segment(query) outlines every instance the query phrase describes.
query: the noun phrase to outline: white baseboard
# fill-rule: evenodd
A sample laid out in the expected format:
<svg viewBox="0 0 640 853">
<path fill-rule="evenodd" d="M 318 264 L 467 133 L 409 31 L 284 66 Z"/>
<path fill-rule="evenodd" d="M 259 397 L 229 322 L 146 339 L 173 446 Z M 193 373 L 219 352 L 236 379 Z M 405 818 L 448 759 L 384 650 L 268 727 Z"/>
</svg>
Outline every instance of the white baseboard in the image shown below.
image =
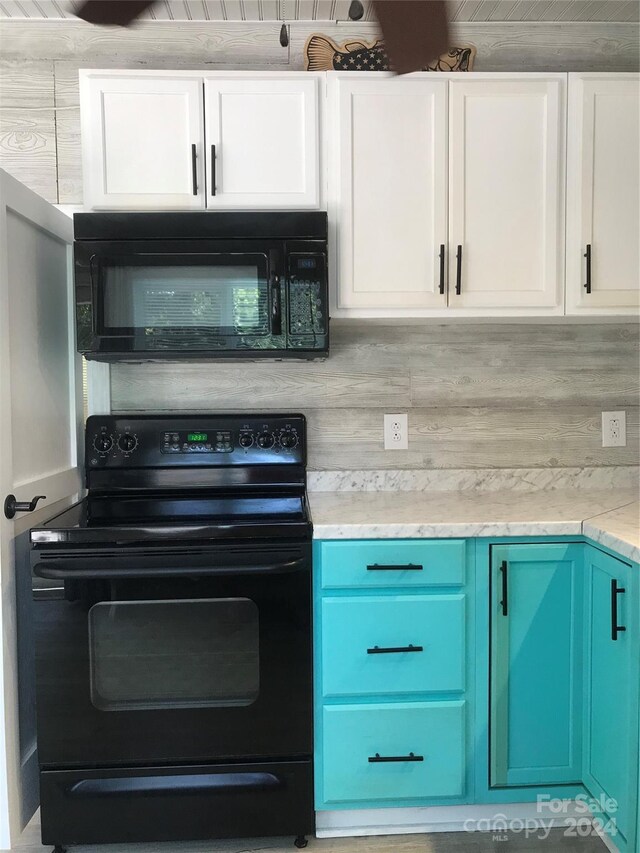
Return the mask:
<svg viewBox="0 0 640 853">
<path fill-rule="evenodd" d="M 521 833 L 543 837 L 548 829 L 573 825 L 572 821 L 590 819 L 576 802 L 570 799 L 563 801 L 564 807 L 561 814 L 551 812 L 546 806 L 534 802 L 522 803 L 448 806 L 429 807 L 323 811 L 316 812 L 316 837 L 321 838 L 447 832 L 467 832 L 472 834 L 478 831 Z M 617 849 L 607 838 L 606 844 L 613 853 L 617 853 Z"/>
</svg>

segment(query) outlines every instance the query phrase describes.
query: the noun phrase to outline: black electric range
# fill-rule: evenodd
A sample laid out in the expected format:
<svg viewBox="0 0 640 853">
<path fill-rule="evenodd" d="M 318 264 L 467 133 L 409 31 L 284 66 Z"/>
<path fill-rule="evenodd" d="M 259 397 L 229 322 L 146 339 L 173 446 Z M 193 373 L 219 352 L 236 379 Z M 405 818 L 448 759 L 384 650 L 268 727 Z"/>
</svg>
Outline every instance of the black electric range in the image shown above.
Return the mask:
<svg viewBox="0 0 640 853">
<path fill-rule="evenodd" d="M 43 842 L 56 845 L 150 841 L 293 834 L 301 847 L 314 826 L 311 631 L 311 522 L 306 494 L 306 433 L 302 414 L 267 414 L 92 417 L 87 422 L 85 445 L 86 497 L 30 533 L 36 622 L 36 677 Z"/>
</svg>

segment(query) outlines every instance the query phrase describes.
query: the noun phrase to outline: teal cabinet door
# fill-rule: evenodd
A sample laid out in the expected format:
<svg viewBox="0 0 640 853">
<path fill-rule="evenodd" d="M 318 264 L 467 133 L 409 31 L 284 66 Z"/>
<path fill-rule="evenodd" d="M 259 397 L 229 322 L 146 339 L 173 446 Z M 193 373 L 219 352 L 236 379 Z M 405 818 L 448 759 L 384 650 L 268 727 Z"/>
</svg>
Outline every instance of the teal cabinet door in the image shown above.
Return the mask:
<svg viewBox="0 0 640 853">
<path fill-rule="evenodd" d="M 491 785 L 496 787 L 581 782 L 581 744 L 583 565 L 582 547 L 573 544 L 492 545 L 491 556 L 491 618 L 490 751 Z"/>
<path fill-rule="evenodd" d="M 638 624 L 637 570 L 591 546 L 587 546 L 586 589 L 587 653 L 585 748 L 585 783 L 593 796 L 600 799 L 605 813 L 617 830 L 628 840 L 635 816 L 638 763 Z"/>
</svg>

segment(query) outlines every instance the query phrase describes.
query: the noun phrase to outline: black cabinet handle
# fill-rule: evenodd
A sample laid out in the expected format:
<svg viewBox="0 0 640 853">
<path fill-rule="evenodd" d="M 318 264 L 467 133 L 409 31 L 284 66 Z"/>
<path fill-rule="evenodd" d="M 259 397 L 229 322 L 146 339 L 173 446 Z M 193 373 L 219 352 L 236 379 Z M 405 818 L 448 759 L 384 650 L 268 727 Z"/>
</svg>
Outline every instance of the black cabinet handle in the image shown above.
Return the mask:
<svg viewBox="0 0 640 853">
<path fill-rule="evenodd" d="M 216 196 L 216 147 L 213 143 L 211 146 L 211 192 L 212 196 Z"/>
<path fill-rule="evenodd" d="M 439 260 L 440 264 L 439 273 L 439 290 L 440 294 L 445 294 L 445 245 L 440 243 Z"/>
<path fill-rule="evenodd" d="M 193 195 L 196 196 L 198 192 L 197 175 L 197 148 L 196 144 L 191 144 L 192 162 L 192 175 Z"/>
<path fill-rule="evenodd" d="M 624 594 L 626 592 L 626 588 L 617 586 L 617 580 L 612 578 L 611 583 L 611 639 L 616 642 L 618 638 L 618 633 L 626 631 L 626 627 L 618 625 L 618 595 Z"/>
<path fill-rule="evenodd" d="M 40 495 L 36 496 L 29 502 L 18 502 L 14 494 L 10 494 L 6 496 L 4 503 L 4 514 L 7 519 L 11 519 L 19 512 L 33 512 L 36 508 L 38 502 L 43 499 L 46 499 L 46 496 Z"/>
<path fill-rule="evenodd" d="M 376 646 L 367 649 L 367 654 L 373 655 L 378 654 L 405 653 L 412 653 L 425 651 L 422 646 L 416 646 L 409 644 L 408 646 L 400 647 L 382 647 Z"/>
<path fill-rule="evenodd" d="M 368 763 L 380 763 L 403 762 L 420 762 L 424 761 L 424 756 L 420 755 L 415 755 L 412 751 L 409 755 L 403 756 L 382 756 L 378 753 L 368 758 Z"/>
<path fill-rule="evenodd" d="M 277 336 L 282 334 L 281 302 L 280 299 L 280 279 L 275 273 L 272 277 L 270 299 L 271 297 L 271 305 L 270 309 L 271 317 L 271 334 Z"/>
<path fill-rule="evenodd" d="M 586 251 L 584 257 L 586 260 L 586 280 L 584 286 L 585 289 L 588 294 L 591 293 L 592 288 L 591 285 L 591 244 L 586 244 Z"/>
<path fill-rule="evenodd" d="M 502 599 L 500 602 L 502 609 L 502 616 L 508 616 L 508 566 L 506 561 L 502 561 L 499 569 L 502 576 Z"/>
<path fill-rule="evenodd" d="M 456 278 L 455 293 L 460 296 L 461 293 L 461 287 L 462 265 L 462 245 L 458 245 L 456 255 Z"/>
<path fill-rule="evenodd" d="M 395 565 L 379 564 L 371 564 L 366 567 L 367 571 L 423 571 L 423 565 L 419 564 L 399 564 Z"/>
</svg>

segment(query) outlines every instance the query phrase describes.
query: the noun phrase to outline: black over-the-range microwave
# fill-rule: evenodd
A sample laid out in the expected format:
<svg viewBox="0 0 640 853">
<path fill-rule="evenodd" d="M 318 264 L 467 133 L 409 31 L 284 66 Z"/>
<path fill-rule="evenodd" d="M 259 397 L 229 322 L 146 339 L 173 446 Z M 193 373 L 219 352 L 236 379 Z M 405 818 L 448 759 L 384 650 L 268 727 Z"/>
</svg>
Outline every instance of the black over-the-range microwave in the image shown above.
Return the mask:
<svg viewBox="0 0 640 853">
<path fill-rule="evenodd" d="M 328 354 L 329 334 L 327 270 L 327 216 L 325 212 L 161 212 L 78 213 L 74 216 L 75 285 L 78 350 L 87 358 L 104 361 L 131 360 L 230 358 L 323 358 Z"/>
</svg>

